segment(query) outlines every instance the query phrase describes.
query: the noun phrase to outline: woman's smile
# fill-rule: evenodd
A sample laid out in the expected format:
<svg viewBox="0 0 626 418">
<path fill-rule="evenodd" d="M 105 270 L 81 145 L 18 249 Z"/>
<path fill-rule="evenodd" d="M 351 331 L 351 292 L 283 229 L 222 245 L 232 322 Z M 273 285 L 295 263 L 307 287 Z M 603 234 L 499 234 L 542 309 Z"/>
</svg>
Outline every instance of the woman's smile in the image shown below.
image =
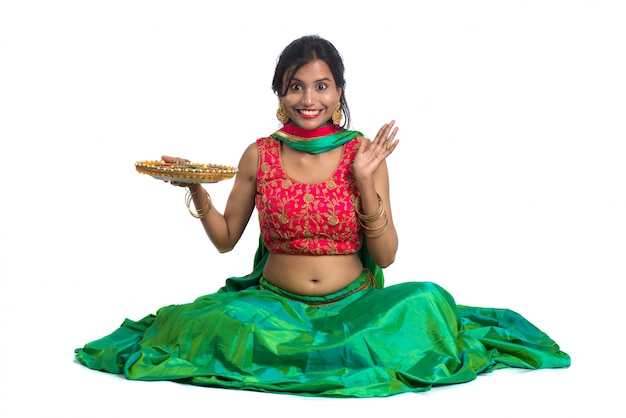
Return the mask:
<svg viewBox="0 0 626 418">
<path fill-rule="evenodd" d="M 321 114 L 322 110 L 306 109 L 299 109 L 298 111 L 302 117 L 308 119 L 312 119 L 317 117 Z"/>
</svg>

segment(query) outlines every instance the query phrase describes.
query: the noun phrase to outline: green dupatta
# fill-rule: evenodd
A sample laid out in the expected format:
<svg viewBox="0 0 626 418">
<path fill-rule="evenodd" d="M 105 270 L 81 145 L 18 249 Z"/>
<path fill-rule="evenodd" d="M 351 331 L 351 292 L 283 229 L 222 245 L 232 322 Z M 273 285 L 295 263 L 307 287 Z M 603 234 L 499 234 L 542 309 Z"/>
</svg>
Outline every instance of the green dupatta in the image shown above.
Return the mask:
<svg viewBox="0 0 626 418">
<path fill-rule="evenodd" d="M 317 154 L 329 151 L 355 138 L 364 136 L 358 131 L 345 130 L 336 125 L 327 125 L 317 129 L 311 130 L 307 130 L 294 125 L 288 124 L 270 136 L 277 139 L 295 149 L 313 154 Z"/>
<path fill-rule="evenodd" d="M 295 149 L 315 154 L 326 152 L 344 144 L 353 139 L 364 135 L 357 131 L 345 130 L 335 125 L 327 125 L 314 130 L 306 130 L 297 126 L 288 124 L 270 136 Z M 226 292 L 239 291 L 254 286 L 258 286 L 269 252 L 259 236 L 259 245 L 255 254 L 253 271 L 247 275 L 239 277 L 231 277 L 227 279 L 225 284 L 218 292 Z M 374 277 L 378 288 L 384 288 L 384 277 L 382 269 L 374 261 L 368 251 L 365 238 L 363 241 L 363 246 L 357 253 L 364 267 L 370 270 Z"/>
</svg>

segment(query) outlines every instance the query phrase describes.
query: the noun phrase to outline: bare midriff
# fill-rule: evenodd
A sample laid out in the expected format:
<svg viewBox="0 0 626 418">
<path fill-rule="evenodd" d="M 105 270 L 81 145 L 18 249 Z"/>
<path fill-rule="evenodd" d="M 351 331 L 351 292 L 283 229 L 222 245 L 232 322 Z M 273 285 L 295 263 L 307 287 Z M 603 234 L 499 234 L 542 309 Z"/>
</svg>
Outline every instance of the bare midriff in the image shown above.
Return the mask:
<svg viewBox="0 0 626 418">
<path fill-rule="evenodd" d="M 343 255 L 313 256 L 309 255 L 295 255 L 275 253 L 270 253 L 263 271 L 263 277 L 272 284 L 292 293 L 309 296 L 321 296 L 333 293 L 347 286 L 360 276 L 363 270 L 363 266 L 357 254 Z"/>
</svg>

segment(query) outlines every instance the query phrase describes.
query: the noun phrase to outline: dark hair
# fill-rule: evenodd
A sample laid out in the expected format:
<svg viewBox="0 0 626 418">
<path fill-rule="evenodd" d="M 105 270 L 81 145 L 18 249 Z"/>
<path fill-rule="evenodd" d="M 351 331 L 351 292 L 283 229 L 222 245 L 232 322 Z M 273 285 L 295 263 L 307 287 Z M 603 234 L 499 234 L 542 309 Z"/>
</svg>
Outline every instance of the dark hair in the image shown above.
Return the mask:
<svg viewBox="0 0 626 418">
<path fill-rule="evenodd" d="M 298 70 L 303 66 L 317 59 L 322 60 L 329 66 L 337 87 L 342 89 L 342 93 L 340 99 L 340 103 L 344 118 L 343 127 L 350 126 L 350 114 L 345 94 L 344 64 L 340 54 L 333 44 L 317 35 L 307 35 L 293 41 L 283 50 L 278 60 L 272 84 L 272 88 L 275 94 L 281 97 L 286 95 L 288 90 L 289 84 Z"/>
</svg>

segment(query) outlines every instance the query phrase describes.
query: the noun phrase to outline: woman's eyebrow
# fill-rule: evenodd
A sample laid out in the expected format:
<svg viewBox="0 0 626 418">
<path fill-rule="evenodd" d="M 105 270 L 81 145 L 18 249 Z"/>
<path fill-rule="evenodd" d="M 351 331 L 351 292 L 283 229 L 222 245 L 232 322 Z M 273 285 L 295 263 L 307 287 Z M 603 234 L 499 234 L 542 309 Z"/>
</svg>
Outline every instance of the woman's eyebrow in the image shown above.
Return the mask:
<svg viewBox="0 0 626 418">
<path fill-rule="evenodd" d="M 331 81 L 331 79 L 327 77 L 317 80 L 313 81 L 316 83 L 323 81 Z M 304 81 L 296 78 L 293 78 L 292 81 L 293 83 L 293 81 L 301 83 Z"/>
</svg>

